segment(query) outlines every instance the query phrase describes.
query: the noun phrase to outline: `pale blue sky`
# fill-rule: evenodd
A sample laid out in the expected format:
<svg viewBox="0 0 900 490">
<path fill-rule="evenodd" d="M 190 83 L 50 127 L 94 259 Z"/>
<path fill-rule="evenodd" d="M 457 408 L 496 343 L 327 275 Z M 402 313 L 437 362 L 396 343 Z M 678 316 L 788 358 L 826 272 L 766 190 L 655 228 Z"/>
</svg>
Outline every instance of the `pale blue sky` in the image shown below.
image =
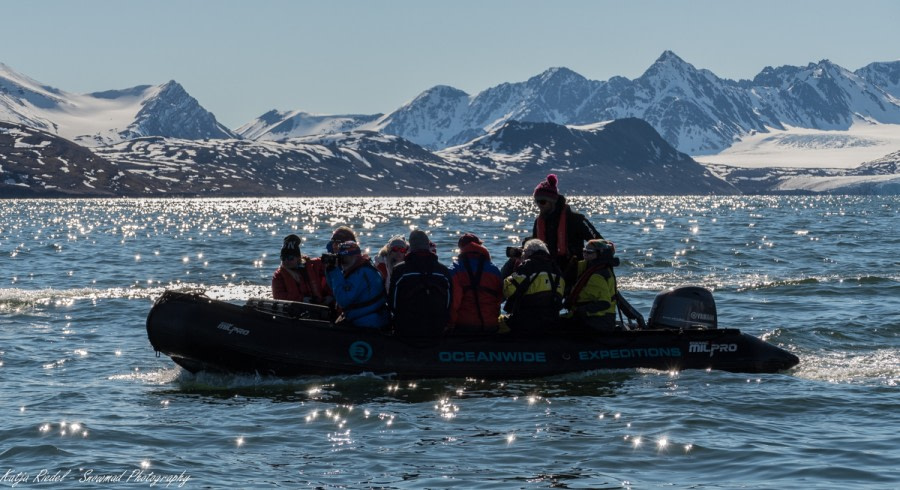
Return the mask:
<svg viewBox="0 0 900 490">
<path fill-rule="evenodd" d="M 551 67 L 565 66 L 589 78 L 605 81 L 614 75 L 637 78 L 665 50 L 671 50 L 695 66 L 732 79 L 751 78 L 765 66 L 802 65 L 826 58 L 852 71 L 874 61 L 900 60 L 900 0 L 774 0 L 748 1 L 706 0 L 536 1 L 532 0 L 358 1 L 238 0 L 0 0 L 0 62 L 41 82 L 71 92 L 83 93 L 177 80 L 225 125 L 234 128 L 273 108 L 333 114 L 389 112 L 435 84 L 450 85 L 473 94 L 500 83 L 523 81 Z"/>
</svg>

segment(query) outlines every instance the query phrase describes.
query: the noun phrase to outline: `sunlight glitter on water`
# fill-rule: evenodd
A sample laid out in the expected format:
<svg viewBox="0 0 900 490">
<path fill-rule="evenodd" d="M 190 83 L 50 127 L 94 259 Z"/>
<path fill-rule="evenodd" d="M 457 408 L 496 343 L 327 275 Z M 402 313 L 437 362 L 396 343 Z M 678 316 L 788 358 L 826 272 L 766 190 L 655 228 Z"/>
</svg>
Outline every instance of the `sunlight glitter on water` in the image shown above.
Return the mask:
<svg viewBox="0 0 900 490">
<path fill-rule="evenodd" d="M 112 375 L 106 378 L 113 381 L 140 381 L 148 384 L 157 385 L 164 385 L 171 384 L 177 381 L 180 377 L 184 376 L 184 372 L 179 366 L 166 369 L 162 369 L 151 371 L 142 371 L 136 370 L 132 373 Z"/>
<path fill-rule="evenodd" d="M 657 292 L 676 285 L 702 285 L 715 291 L 721 329 L 732 326 L 801 355 L 801 365 L 784 374 L 745 376 L 715 371 L 596 373 L 502 383 L 475 380 L 409 383 L 369 376 L 286 379 L 249 375 L 191 374 L 154 355 L 142 327 L 152 301 L 168 288 L 204 290 L 208 296 L 239 304 L 254 296 L 268 297 L 283 235 L 299 233 L 305 254 L 318 257 L 335 226 L 349 224 L 359 233 L 364 247 L 375 251 L 393 235 L 424 228 L 438 245 L 441 262 L 448 264 L 462 232 L 473 231 L 483 238 L 496 263 L 503 262 L 503 250 L 530 233 L 535 211 L 528 198 L 384 199 L 18 201 L 0 202 L 0 315 L 9 322 L 0 359 L 4 382 L 22 388 L 22 399 L 4 399 L 10 435 L 16 458 L 38 469 L 52 460 L 84 465 L 147 461 L 156 466 L 179 464 L 155 455 L 191 447 L 197 455 L 218 454 L 213 462 L 190 459 L 206 487 L 226 487 L 237 476 L 284 486 L 309 486 L 442 487 L 547 485 L 605 489 L 644 476 L 635 486 L 695 484 L 786 488 L 798 478 L 825 489 L 836 475 L 848 489 L 860 478 L 890 485 L 897 473 L 889 459 L 871 457 L 896 447 L 896 438 L 869 424 L 873 420 L 896 422 L 894 396 L 900 377 L 897 322 L 896 199 L 863 197 L 743 197 L 732 198 L 574 197 L 569 202 L 615 244 L 623 265 L 615 271 L 623 294 L 646 314 Z M 814 454 L 838 457 L 848 466 L 818 473 Z M 300 436 L 272 434 L 290 419 Z M 722 461 L 737 461 L 751 469 L 736 476 Z M 437 466 L 452 480 L 424 479 Z M 62 436 L 60 419 L 78 420 L 82 436 L 68 423 Z M 405 470 L 394 479 L 384 477 L 387 466 Z M 635 475 L 610 474 L 610 467 L 634 469 Z M 90 393 L 110 393 L 100 405 Z M 636 457 L 648 464 L 632 468 Z"/>
<path fill-rule="evenodd" d="M 887 348 L 869 352 L 856 354 L 844 352 L 832 352 L 825 354 L 808 353 L 803 355 L 801 364 L 793 370 L 794 375 L 802 378 L 840 384 L 851 384 L 874 383 L 886 386 L 897 386 L 900 381 L 900 350 Z"/>
<path fill-rule="evenodd" d="M 201 250 L 185 250 L 178 258 L 187 269 L 183 274 L 205 276 L 210 268 L 217 269 L 214 277 L 233 277 L 247 274 L 223 269 L 221 251 L 208 246 L 227 236 L 267 243 L 268 251 L 277 250 L 279 237 L 291 231 L 301 232 L 305 248 L 314 256 L 322 249 L 334 226 L 344 224 L 355 225 L 366 249 L 375 250 L 402 225 L 406 229 L 424 229 L 432 235 L 442 259 L 448 260 L 456 250 L 456 238 L 466 231 L 476 231 L 486 238 L 486 243 L 498 255 L 503 246 L 516 244 L 529 232 L 534 211 L 528 198 L 477 198 L 378 199 L 335 198 L 314 200 L 292 199 L 235 200 L 231 199 L 105 201 L 106 212 L 94 214 L 83 212 L 84 201 L 63 201 L 54 204 L 54 218 L 46 222 L 43 236 L 56 236 L 56 227 L 79 230 L 73 237 L 80 238 L 111 232 L 124 238 L 126 248 L 139 247 L 130 254 L 132 264 L 146 262 L 148 255 L 155 258 L 147 268 L 157 269 L 156 260 L 166 258 L 155 241 L 165 237 L 192 242 L 196 239 Z M 752 209 L 747 202 L 728 198 L 610 198 L 572 197 L 572 205 L 585 212 L 594 223 L 620 228 L 631 222 L 636 231 L 644 228 L 643 222 L 656 224 L 655 232 L 669 234 L 672 227 L 686 237 L 697 236 L 701 227 L 712 226 L 703 235 L 716 234 L 717 211 Z M 638 267 L 647 267 L 642 262 L 657 262 L 657 247 L 642 246 L 644 251 L 634 256 L 634 234 L 626 229 L 614 233 L 602 228 L 616 243 L 622 259 Z M 622 270 L 622 285 L 634 288 L 660 290 L 672 286 L 674 282 L 641 280 Z M 261 248 L 259 260 L 247 257 L 256 277 L 277 266 Z M 692 242 L 687 248 L 662 250 L 663 255 L 681 260 L 690 251 L 699 257 L 705 252 Z M 14 230 L 21 226 L 17 220 L 25 218 L 39 219 L 36 206 L 15 217 Z M 774 241 L 763 238 L 757 243 L 746 244 L 758 250 L 777 246 Z M 719 279 L 700 281 L 727 286 L 736 275 L 728 274 Z M 692 261 L 676 262 L 665 260 L 660 266 L 693 267 Z M 758 206 L 770 211 L 778 202 L 760 197 Z M 155 278 L 156 283 L 170 285 L 185 281 Z M 138 236 L 152 240 L 146 248 L 139 243 Z M 750 212 L 749 219 L 762 219 L 763 213 Z M 192 280 L 191 284 L 207 288 L 206 281 Z M 31 250 L 33 246 L 23 242 L 20 248 Z M 266 220 L 253 219 L 258 215 L 268 216 Z"/>
</svg>

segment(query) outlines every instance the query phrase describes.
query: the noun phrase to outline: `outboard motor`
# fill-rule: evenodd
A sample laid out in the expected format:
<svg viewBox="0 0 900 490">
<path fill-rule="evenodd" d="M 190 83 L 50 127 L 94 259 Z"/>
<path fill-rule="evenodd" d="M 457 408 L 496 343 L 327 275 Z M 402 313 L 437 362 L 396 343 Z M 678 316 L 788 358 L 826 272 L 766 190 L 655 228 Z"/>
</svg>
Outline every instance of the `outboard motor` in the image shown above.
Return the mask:
<svg viewBox="0 0 900 490">
<path fill-rule="evenodd" d="M 710 291 L 702 287 L 691 286 L 671 289 L 657 295 L 651 309 L 648 328 L 655 329 L 669 328 L 680 329 L 717 329 L 717 313 L 714 299 Z"/>
</svg>

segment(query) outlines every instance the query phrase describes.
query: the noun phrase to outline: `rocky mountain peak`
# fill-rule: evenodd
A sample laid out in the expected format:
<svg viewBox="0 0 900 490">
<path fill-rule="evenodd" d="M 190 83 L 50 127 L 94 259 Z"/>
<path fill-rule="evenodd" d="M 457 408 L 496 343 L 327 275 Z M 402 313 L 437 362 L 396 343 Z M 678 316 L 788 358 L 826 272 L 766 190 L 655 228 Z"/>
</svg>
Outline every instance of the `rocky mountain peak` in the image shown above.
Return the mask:
<svg viewBox="0 0 900 490">
<path fill-rule="evenodd" d="M 144 136 L 158 136 L 188 139 L 221 138 L 237 138 L 238 136 L 219 123 L 213 114 L 205 110 L 179 83 L 172 80 L 160 86 L 157 94 L 144 101 L 132 124 L 120 134 L 126 139 Z"/>
<path fill-rule="evenodd" d="M 685 71 L 689 72 L 698 70 L 693 65 L 685 61 L 670 50 L 665 50 L 648 69 L 645 73 L 659 73 L 669 71 Z"/>
<path fill-rule="evenodd" d="M 563 84 L 571 82 L 584 82 L 588 79 L 566 67 L 554 67 L 544 71 L 540 74 L 529 79 L 526 83 L 529 85 Z"/>
<path fill-rule="evenodd" d="M 446 85 L 436 85 L 426 90 L 416 97 L 411 104 L 424 101 L 431 101 L 449 99 L 456 99 L 469 97 L 469 94 L 459 89 Z"/>
</svg>

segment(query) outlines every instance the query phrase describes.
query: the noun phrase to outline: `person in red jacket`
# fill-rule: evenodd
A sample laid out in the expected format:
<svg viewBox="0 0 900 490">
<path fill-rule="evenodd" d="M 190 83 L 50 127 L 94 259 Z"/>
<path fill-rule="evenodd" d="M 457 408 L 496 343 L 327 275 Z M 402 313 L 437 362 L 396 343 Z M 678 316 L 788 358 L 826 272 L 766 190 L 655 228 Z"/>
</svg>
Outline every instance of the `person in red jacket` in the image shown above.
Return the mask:
<svg viewBox="0 0 900 490">
<path fill-rule="evenodd" d="M 330 306 L 335 302 L 325 280 L 324 265 L 319 258 L 312 259 L 307 256 L 302 255 L 300 250 L 301 240 L 297 235 L 292 234 L 285 237 L 280 255 L 281 265 L 274 273 L 272 279 L 272 294 L 274 299 L 311 303 Z"/>
<path fill-rule="evenodd" d="M 490 253 L 476 235 L 468 233 L 459 238 L 458 245 L 461 252 L 450 268 L 453 289 L 450 327 L 452 331 L 459 333 L 491 333 L 497 331 L 502 299 L 502 281 L 500 271 L 491 261 Z"/>
</svg>

